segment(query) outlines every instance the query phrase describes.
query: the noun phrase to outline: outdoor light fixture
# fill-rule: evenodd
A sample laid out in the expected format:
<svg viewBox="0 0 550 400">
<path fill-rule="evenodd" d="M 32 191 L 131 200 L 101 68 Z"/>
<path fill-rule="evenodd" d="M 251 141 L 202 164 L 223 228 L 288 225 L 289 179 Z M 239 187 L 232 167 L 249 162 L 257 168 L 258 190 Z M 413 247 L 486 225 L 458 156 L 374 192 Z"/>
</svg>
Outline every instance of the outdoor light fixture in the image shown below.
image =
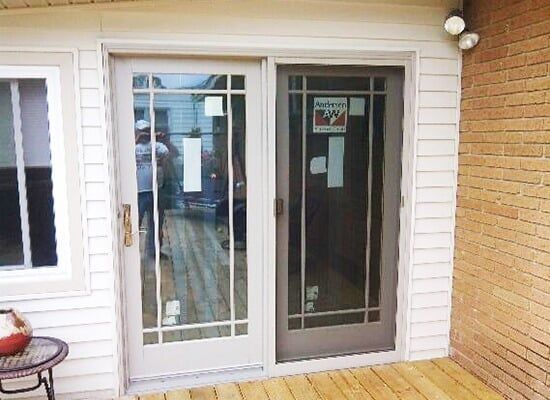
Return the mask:
<svg viewBox="0 0 550 400">
<path fill-rule="evenodd" d="M 457 9 L 453 9 L 447 16 L 444 25 L 444 29 L 450 34 L 454 36 L 458 35 L 464 31 L 465 27 L 465 22 L 463 18 L 463 14 L 461 10 Z"/>
<path fill-rule="evenodd" d="M 465 31 L 465 32 L 461 34 L 459 40 L 458 44 L 459 48 L 463 50 L 467 50 L 472 48 L 476 46 L 479 41 L 480 37 L 479 34 L 472 32 Z"/>
<path fill-rule="evenodd" d="M 445 31 L 454 36 L 460 35 L 458 43 L 459 48 L 463 50 L 467 50 L 475 47 L 478 43 L 480 38 L 479 34 L 473 32 L 465 31 L 466 25 L 465 21 L 463 17 L 463 12 L 459 9 L 454 9 L 450 11 L 445 20 L 444 27 Z"/>
</svg>

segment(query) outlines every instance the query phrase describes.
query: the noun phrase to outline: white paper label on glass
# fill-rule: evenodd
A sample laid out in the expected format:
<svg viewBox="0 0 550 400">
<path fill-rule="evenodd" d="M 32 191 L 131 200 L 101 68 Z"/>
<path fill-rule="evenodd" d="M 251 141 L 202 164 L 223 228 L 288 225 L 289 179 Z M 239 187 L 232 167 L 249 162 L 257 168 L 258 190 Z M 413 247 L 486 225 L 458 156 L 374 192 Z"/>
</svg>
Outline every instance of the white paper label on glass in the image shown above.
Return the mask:
<svg viewBox="0 0 550 400">
<path fill-rule="evenodd" d="M 352 116 L 364 116 L 365 114 L 365 98 L 361 97 L 351 97 L 350 100 L 349 115 Z"/>
<path fill-rule="evenodd" d="M 171 301 L 167 301 L 166 304 L 165 310 L 166 316 L 179 316 L 180 314 L 180 301 L 178 300 L 173 300 Z"/>
<path fill-rule="evenodd" d="M 326 161 L 326 157 L 322 156 L 317 156 L 319 157 L 313 157 L 310 162 L 310 173 L 313 174 L 318 174 L 325 173 L 327 172 Z"/>
<path fill-rule="evenodd" d="M 327 184 L 328 188 L 332 188 L 343 187 L 344 161 L 344 137 L 340 136 L 336 136 L 334 137 L 329 137 L 328 162 L 328 169 Z"/>
<path fill-rule="evenodd" d="M 348 106 L 346 97 L 314 97 L 314 104 L 313 133 L 346 133 Z"/>
<path fill-rule="evenodd" d="M 306 286 L 306 301 L 316 301 L 318 298 L 319 290 L 319 286 L 315 285 L 316 286 Z"/>
<path fill-rule="evenodd" d="M 162 319 L 162 325 L 164 326 L 168 326 L 177 325 L 177 320 L 175 316 L 169 316 Z"/>
<path fill-rule="evenodd" d="M 223 96 L 206 96 L 204 100 L 205 116 L 224 116 L 223 107 Z"/>
<path fill-rule="evenodd" d="M 201 178 L 201 174 L 202 162 L 201 157 L 202 149 L 201 138 L 183 138 L 183 188 L 184 192 L 198 192 L 202 191 Z"/>
</svg>

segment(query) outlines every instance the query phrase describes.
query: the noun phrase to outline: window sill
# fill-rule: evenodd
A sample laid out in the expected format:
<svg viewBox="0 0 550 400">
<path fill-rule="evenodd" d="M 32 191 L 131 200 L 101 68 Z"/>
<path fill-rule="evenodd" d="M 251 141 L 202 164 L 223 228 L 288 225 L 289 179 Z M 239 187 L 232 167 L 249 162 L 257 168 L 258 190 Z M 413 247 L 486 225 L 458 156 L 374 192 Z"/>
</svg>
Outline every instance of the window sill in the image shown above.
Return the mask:
<svg viewBox="0 0 550 400">
<path fill-rule="evenodd" d="M 75 272 L 67 268 L 57 266 L 53 267 L 25 268 L 0 271 L 0 302 L 36 299 L 45 298 L 60 297 L 89 294 L 89 280 L 84 274 L 76 275 Z"/>
</svg>

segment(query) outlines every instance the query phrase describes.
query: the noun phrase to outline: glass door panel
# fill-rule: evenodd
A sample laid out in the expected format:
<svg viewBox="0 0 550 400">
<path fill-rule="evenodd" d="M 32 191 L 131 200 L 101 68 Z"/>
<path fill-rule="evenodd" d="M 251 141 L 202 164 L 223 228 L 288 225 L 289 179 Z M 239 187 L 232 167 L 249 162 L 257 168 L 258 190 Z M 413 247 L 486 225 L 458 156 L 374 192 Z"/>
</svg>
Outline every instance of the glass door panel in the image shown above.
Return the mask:
<svg viewBox="0 0 550 400">
<path fill-rule="evenodd" d="M 258 149 L 258 137 L 246 135 L 249 127 L 258 132 L 261 125 L 259 110 L 259 65 L 255 63 L 233 63 L 166 60 L 138 61 L 119 64 L 119 79 L 131 78 L 131 109 L 119 99 L 119 106 L 127 116 L 131 114 L 134 182 L 123 181 L 123 195 L 129 203 L 136 205 L 134 239 L 126 251 L 127 291 L 133 295 L 138 288 L 140 295 L 140 311 L 134 304 L 127 304 L 131 325 L 129 335 L 135 339 L 136 360 L 131 362 L 134 374 L 174 371 L 178 372 L 249 364 L 260 358 L 261 334 L 258 307 L 248 308 L 251 292 L 258 304 L 261 297 L 261 284 L 252 288 L 248 286 L 250 254 L 257 264 L 260 235 L 248 236 L 249 211 L 258 216 L 261 206 L 257 200 L 260 195 L 258 175 L 253 173 L 254 191 L 250 191 L 248 180 L 250 164 L 259 172 L 259 158 L 250 156 L 249 146 Z M 252 274 L 256 283 L 261 282 L 261 273 L 256 264 Z M 132 268 L 135 259 L 139 264 L 139 275 Z M 121 138 L 121 146 L 129 146 L 129 139 Z M 249 205 L 249 196 L 256 201 Z M 213 357 L 204 357 L 205 351 Z"/>
<path fill-rule="evenodd" d="M 383 76 L 377 76 L 365 69 L 351 68 L 289 68 L 278 73 L 277 123 L 278 161 L 278 195 L 288 204 L 287 213 L 278 218 L 278 285 L 277 356 L 280 361 L 394 348 L 398 221 L 400 192 L 400 170 L 402 97 L 400 87 L 402 78 L 399 72 L 377 71 Z M 383 261 L 382 237 L 389 244 Z M 392 93 L 386 91 L 386 80 L 392 80 Z M 397 137 L 386 146 L 385 137 L 389 135 Z M 386 107 L 386 96 L 392 96 L 391 108 Z"/>
</svg>

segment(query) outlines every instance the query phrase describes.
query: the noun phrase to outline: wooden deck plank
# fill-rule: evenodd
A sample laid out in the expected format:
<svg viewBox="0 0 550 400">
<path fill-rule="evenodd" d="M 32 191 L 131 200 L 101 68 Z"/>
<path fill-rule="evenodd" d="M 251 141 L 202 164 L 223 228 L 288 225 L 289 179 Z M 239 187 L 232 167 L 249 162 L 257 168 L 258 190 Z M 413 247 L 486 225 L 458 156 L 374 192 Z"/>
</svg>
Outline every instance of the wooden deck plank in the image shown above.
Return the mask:
<svg viewBox="0 0 550 400">
<path fill-rule="evenodd" d="M 320 397 L 308 380 L 304 375 L 296 375 L 294 376 L 285 377 L 284 379 L 292 393 L 294 397 L 298 400 L 305 400 L 320 399 Z"/>
<path fill-rule="evenodd" d="M 334 371 L 328 372 L 334 382 L 339 388 L 343 393 L 347 399 L 352 400 L 375 400 L 364 388 L 357 380 L 349 370 L 343 370 L 339 371 Z"/>
<path fill-rule="evenodd" d="M 270 400 L 295 400 L 295 399 L 290 390 L 284 379 L 280 378 L 276 378 L 272 379 L 269 379 L 262 382 L 265 390 Z"/>
<path fill-rule="evenodd" d="M 163 394 L 147 394 L 149 395 L 140 396 L 139 399 L 140 400 L 165 400 L 165 398 Z"/>
<path fill-rule="evenodd" d="M 411 364 L 427 377 L 437 386 L 452 398 L 457 400 L 474 398 L 482 400 L 484 399 L 482 397 L 478 397 L 476 393 L 472 392 L 461 385 L 454 379 L 438 368 L 435 364 L 430 361 L 418 361 Z"/>
<path fill-rule="evenodd" d="M 470 390 L 471 392 L 476 393 L 477 397 L 484 400 L 501 400 L 504 398 L 482 382 L 449 358 L 442 358 L 440 359 L 432 360 L 434 364 L 442 370 L 448 375 L 459 382 L 463 386 Z"/>
<path fill-rule="evenodd" d="M 269 400 L 268 396 L 261 381 L 253 381 L 249 382 L 243 382 L 239 384 L 244 400 Z"/>
<path fill-rule="evenodd" d="M 356 369 L 351 369 L 350 371 L 356 378 L 359 382 L 372 397 L 376 400 L 399 400 L 396 394 L 391 390 L 387 384 L 383 381 L 369 368 L 358 368 Z"/>
<path fill-rule="evenodd" d="M 196 388 L 190 389 L 190 396 L 192 400 L 217 400 L 216 394 L 214 388 L 212 387 L 202 387 L 200 388 Z"/>
<path fill-rule="evenodd" d="M 196 308 L 197 312 L 197 322 L 208 322 L 216 320 L 215 309 L 211 301 L 202 270 L 210 264 L 201 261 L 200 250 L 194 245 L 190 244 L 184 245 L 186 240 L 196 244 L 197 242 L 195 230 L 190 223 L 182 218 L 175 218 L 175 230 L 185 251 L 185 257 L 184 264 L 187 270 L 187 276 L 189 280 L 189 287 L 193 292 L 193 304 Z M 215 327 L 201 329 L 202 337 L 220 337 L 220 329 Z"/>
<path fill-rule="evenodd" d="M 425 400 L 424 396 L 421 394 L 410 384 L 393 368 L 389 365 L 380 366 L 374 367 L 372 369 L 397 395 L 400 399 L 407 400 Z"/>
<path fill-rule="evenodd" d="M 206 387 L 171 391 L 164 394 L 151 394 L 132 397 L 133 400 L 335 400 L 343 399 L 352 400 L 504 400 L 501 396 L 450 359 L 438 359 L 430 361 L 421 361 L 347 370 L 332 371 L 241 383 L 229 383 Z"/>
<path fill-rule="evenodd" d="M 220 384 L 215 386 L 216 393 L 219 400 L 241 400 L 243 399 L 238 385 L 234 383 L 227 383 L 225 384 Z"/>
<path fill-rule="evenodd" d="M 397 400 L 399 399 L 395 393 L 391 389 L 379 376 L 374 373 L 371 368 L 357 368 L 355 369 L 351 369 L 350 371 L 358 381 L 372 397 L 376 400 Z"/>
<path fill-rule="evenodd" d="M 189 390 L 182 389 L 184 390 L 176 390 L 165 393 L 165 396 L 166 400 L 191 400 L 191 398 Z"/>
<path fill-rule="evenodd" d="M 306 376 L 313 386 L 322 398 L 326 400 L 336 399 L 340 399 L 345 397 L 343 393 L 331 378 L 329 374 L 325 372 L 310 374 Z"/>
<path fill-rule="evenodd" d="M 450 396 L 443 391 L 431 381 L 421 372 L 412 365 L 407 363 L 392 364 L 392 367 L 406 380 L 428 399 L 433 400 L 452 400 Z"/>
</svg>

